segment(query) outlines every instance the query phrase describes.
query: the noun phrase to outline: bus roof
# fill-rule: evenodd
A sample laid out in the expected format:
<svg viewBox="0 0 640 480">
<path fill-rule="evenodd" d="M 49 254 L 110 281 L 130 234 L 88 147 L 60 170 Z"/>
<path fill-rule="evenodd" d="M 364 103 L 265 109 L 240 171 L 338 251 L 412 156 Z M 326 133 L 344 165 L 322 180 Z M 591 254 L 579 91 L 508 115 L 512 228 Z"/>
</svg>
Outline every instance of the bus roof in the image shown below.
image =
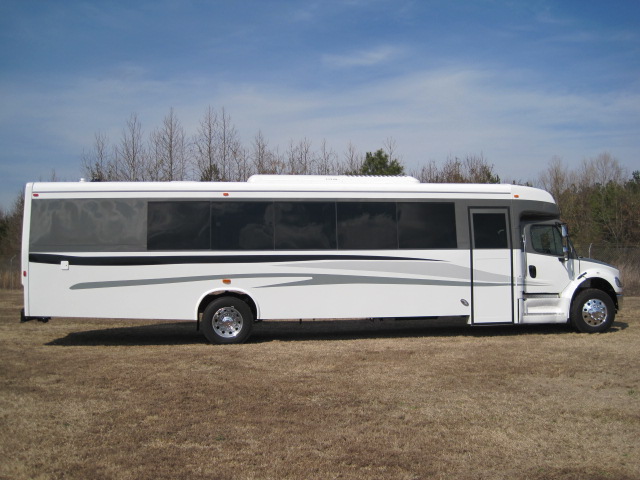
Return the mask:
<svg viewBox="0 0 640 480">
<path fill-rule="evenodd" d="M 30 184 L 32 196 L 46 198 L 49 193 L 59 199 L 66 194 L 76 198 L 86 195 L 115 194 L 121 193 L 125 196 L 153 194 L 154 197 L 164 192 L 173 196 L 180 193 L 191 194 L 221 193 L 239 192 L 256 193 L 262 192 L 271 194 L 281 192 L 290 194 L 295 192 L 306 193 L 371 193 L 413 195 L 427 195 L 454 198 L 458 195 L 468 198 L 473 197 L 481 198 L 485 196 L 555 203 L 553 198 L 548 192 L 536 188 L 507 184 L 471 184 L 421 183 L 413 177 L 286 175 L 254 175 L 246 182 L 210 182 L 188 181 L 160 182 L 69 182 L 36 182 Z"/>
</svg>

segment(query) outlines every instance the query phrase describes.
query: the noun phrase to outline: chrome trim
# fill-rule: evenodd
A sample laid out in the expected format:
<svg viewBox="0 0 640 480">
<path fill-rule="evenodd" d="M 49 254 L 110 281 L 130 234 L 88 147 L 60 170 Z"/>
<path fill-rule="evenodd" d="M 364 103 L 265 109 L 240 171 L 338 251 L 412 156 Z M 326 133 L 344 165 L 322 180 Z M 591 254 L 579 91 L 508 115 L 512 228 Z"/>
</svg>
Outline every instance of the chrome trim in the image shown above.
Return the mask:
<svg viewBox="0 0 640 480">
<path fill-rule="evenodd" d="M 561 295 L 558 293 L 524 293 L 523 296 L 524 299 L 541 298 L 560 298 Z"/>
<path fill-rule="evenodd" d="M 606 303 L 596 298 L 592 298 L 585 302 L 582 307 L 582 317 L 586 324 L 592 327 L 597 327 L 601 325 L 606 321 L 608 315 Z"/>
<path fill-rule="evenodd" d="M 223 307 L 216 311 L 213 316 L 211 321 L 214 332 L 220 337 L 228 339 L 237 337 L 241 332 L 243 325 L 243 318 L 240 312 L 233 307 Z"/>
</svg>

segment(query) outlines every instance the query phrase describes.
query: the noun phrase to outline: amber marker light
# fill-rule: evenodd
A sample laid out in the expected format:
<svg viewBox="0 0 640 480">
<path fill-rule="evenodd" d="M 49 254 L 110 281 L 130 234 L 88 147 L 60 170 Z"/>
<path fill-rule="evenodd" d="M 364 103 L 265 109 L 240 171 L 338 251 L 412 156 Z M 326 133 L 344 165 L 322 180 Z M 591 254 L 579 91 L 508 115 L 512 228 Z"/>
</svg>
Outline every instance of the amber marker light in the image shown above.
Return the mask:
<svg viewBox="0 0 640 480">
<path fill-rule="evenodd" d="M 224 196 L 229 196 L 229 193 L 228 192 L 224 192 L 223 195 Z"/>
<path fill-rule="evenodd" d="M 230 284 L 231 284 L 231 280 L 229 279 L 223 279 L 222 282 L 227 285 Z"/>
</svg>

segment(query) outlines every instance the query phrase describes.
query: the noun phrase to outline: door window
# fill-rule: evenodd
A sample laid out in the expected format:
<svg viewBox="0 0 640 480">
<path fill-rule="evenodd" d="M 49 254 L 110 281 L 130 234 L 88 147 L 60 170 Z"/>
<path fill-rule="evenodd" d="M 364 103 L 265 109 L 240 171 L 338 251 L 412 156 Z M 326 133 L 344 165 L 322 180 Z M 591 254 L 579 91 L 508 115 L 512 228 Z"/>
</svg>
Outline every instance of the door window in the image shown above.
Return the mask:
<svg viewBox="0 0 640 480">
<path fill-rule="evenodd" d="M 534 251 L 538 253 L 557 256 L 563 256 L 563 246 L 561 233 L 557 227 L 553 225 L 535 225 L 531 227 L 531 244 Z"/>
<path fill-rule="evenodd" d="M 506 216 L 504 213 L 473 213 L 473 226 L 474 248 L 479 249 L 504 249 L 509 248 L 508 242 Z"/>
</svg>

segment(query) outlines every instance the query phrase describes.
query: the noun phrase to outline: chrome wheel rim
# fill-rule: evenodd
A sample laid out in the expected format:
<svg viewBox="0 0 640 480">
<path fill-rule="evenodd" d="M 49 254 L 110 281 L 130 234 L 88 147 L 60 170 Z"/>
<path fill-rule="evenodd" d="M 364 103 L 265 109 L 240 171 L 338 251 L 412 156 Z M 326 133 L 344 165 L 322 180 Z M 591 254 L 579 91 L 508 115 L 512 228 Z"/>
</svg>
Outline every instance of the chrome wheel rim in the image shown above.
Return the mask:
<svg viewBox="0 0 640 480">
<path fill-rule="evenodd" d="M 606 321 L 608 312 L 605 303 L 598 299 L 590 299 L 584 303 L 582 310 L 582 318 L 588 325 L 593 326 L 600 326 Z"/>
<path fill-rule="evenodd" d="M 216 311 L 212 319 L 212 326 L 215 333 L 222 338 L 233 338 L 238 336 L 242 330 L 243 318 L 239 311 L 233 307 L 225 307 Z"/>
</svg>

